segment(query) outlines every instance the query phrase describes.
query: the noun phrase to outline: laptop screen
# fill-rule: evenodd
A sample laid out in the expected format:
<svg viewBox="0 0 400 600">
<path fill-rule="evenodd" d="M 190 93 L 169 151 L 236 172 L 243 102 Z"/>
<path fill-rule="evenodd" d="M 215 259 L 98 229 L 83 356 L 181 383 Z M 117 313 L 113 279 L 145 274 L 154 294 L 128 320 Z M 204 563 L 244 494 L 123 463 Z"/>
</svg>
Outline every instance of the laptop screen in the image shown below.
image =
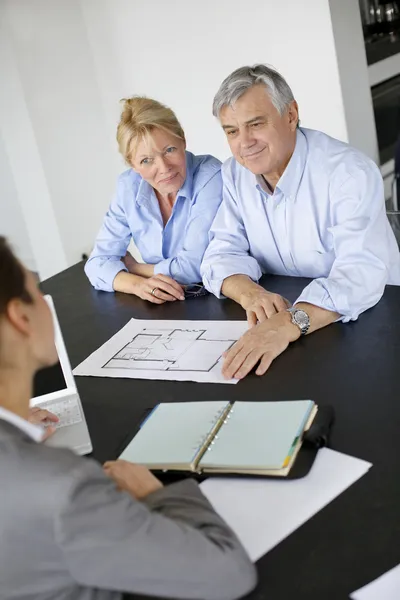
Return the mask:
<svg viewBox="0 0 400 600">
<path fill-rule="evenodd" d="M 60 362 L 59 361 L 56 365 L 42 369 L 36 375 L 34 379 L 33 394 L 34 398 L 47 394 L 63 390 L 67 388 L 67 384 L 64 377 Z"/>
</svg>

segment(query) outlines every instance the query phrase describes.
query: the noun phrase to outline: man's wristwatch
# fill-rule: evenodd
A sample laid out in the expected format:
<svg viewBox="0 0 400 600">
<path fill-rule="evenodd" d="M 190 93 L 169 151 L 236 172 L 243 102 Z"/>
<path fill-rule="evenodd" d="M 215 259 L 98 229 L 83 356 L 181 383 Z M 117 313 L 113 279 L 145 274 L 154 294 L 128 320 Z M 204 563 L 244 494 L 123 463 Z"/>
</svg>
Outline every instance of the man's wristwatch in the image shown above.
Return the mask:
<svg viewBox="0 0 400 600">
<path fill-rule="evenodd" d="M 296 306 L 288 309 L 291 314 L 292 323 L 298 326 L 301 332 L 301 335 L 305 335 L 308 331 L 310 326 L 310 320 L 309 316 L 305 311 L 301 309 L 297 309 Z"/>
</svg>

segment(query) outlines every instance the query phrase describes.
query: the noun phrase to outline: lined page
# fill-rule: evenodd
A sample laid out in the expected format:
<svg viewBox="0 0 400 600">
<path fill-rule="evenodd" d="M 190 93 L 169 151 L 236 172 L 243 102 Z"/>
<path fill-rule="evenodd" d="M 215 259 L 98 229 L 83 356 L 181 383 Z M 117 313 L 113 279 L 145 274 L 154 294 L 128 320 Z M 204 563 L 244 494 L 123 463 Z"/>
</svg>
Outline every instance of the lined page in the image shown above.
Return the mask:
<svg viewBox="0 0 400 600">
<path fill-rule="evenodd" d="M 229 403 L 228 401 L 205 401 L 203 402 L 175 403 L 163 403 L 158 405 L 145 422 L 139 432 L 120 456 L 121 459 L 145 465 L 152 465 L 156 464 L 161 466 L 191 464 L 202 444 Z"/>
<path fill-rule="evenodd" d="M 235 402 L 226 423 L 220 430 L 211 448 L 202 459 L 199 466 L 203 468 L 212 467 L 248 469 L 278 469 L 283 466 L 295 439 L 302 431 L 308 419 L 314 404 L 311 400 L 302 400 L 298 401 L 270 402 Z"/>
</svg>

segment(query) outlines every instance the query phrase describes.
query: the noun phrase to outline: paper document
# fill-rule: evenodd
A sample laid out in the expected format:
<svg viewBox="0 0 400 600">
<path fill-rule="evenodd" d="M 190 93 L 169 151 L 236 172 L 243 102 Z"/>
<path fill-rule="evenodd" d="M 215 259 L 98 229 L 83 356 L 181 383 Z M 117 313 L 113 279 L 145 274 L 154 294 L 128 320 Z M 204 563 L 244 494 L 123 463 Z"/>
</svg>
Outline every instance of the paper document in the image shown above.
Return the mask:
<svg viewBox="0 0 400 600">
<path fill-rule="evenodd" d="M 352 600 L 399 600 L 400 596 L 400 564 L 383 575 L 367 585 L 355 592 L 351 596 Z"/>
<path fill-rule="evenodd" d="M 247 329 L 247 321 L 182 321 L 142 320 L 132 319 L 107 342 L 92 354 L 73 371 L 74 375 L 144 379 L 154 379 L 222 383 L 237 383 L 237 380 L 225 380 L 221 374 L 222 356 Z"/>
<path fill-rule="evenodd" d="M 255 561 L 279 543 L 366 473 L 372 465 L 365 461 L 345 455 L 329 449 L 324 448 L 319 451 L 312 469 L 306 477 L 296 480 L 286 480 L 243 478 L 209 478 L 201 484 L 201 489 L 218 512 L 238 536 L 252 560 Z"/>
</svg>

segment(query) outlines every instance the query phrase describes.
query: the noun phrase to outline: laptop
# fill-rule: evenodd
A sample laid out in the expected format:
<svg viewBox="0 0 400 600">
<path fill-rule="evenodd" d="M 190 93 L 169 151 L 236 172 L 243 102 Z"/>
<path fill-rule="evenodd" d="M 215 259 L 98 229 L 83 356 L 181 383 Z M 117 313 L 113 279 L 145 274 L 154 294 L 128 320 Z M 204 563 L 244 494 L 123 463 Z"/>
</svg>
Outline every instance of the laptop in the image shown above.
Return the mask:
<svg viewBox="0 0 400 600">
<path fill-rule="evenodd" d="M 44 296 L 53 314 L 55 334 L 55 343 L 59 361 L 56 365 L 43 369 L 36 374 L 34 382 L 34 396 L 30 402 L 30 406 L 39 406 L 57 415 L 60 420 L 55 424 L 56 432 L 44 442 L 48 446 L 69 448 L 81 455 L 92 452 L 92 445 L 84 413 L 78 391 L 76 386 L 53 302 L 51 296 Z"/>
</svg>

